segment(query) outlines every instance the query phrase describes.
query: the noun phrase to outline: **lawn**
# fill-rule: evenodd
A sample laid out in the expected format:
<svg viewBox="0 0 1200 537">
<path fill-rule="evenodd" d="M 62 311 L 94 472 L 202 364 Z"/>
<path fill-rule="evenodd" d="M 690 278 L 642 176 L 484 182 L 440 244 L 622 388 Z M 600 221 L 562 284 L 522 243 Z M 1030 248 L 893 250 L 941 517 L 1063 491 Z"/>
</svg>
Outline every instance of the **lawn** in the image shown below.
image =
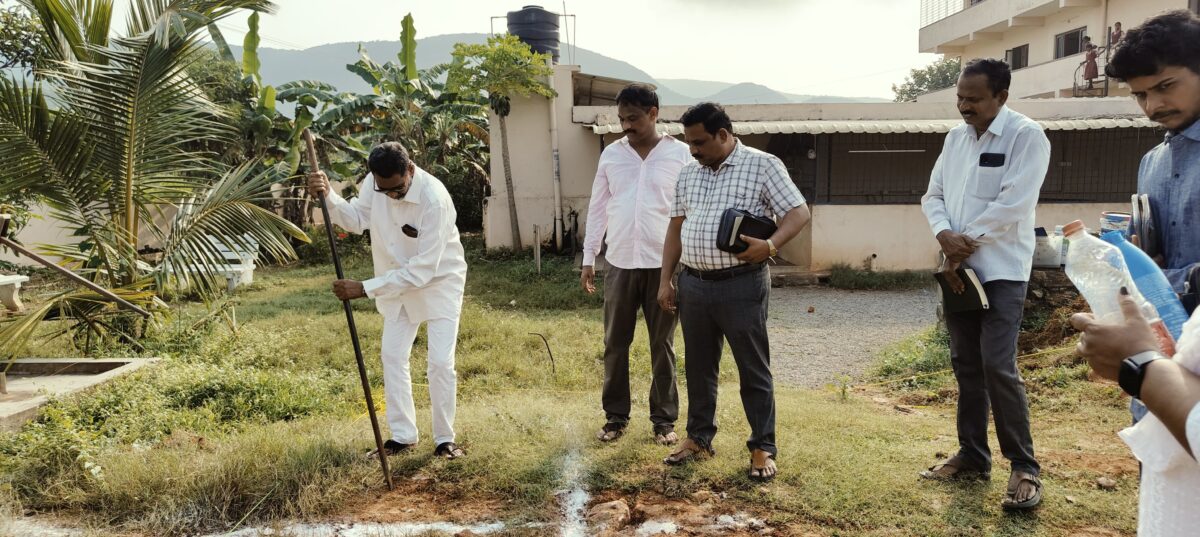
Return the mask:
<svg viewBox="0 0 1200 537">
<path fill-rule="evenodd" d="M 955 446 L 953 382 L 947 377 L 944 341 L 936 332 L 920 334 L 883 352 L 874 375 L 850 390 L 778 389 L 779 478 L 764 486 L 746 479 L 745 426 L 732 359 L 723 364 L 716 459 L 670 470 L 659 463 L 667 449 L 653 444 L 646 412 L 649 369 L 644 328 L 633 343 L 634 415 L 629 433 L 613 445 L 600 445 L 591 435 L 604 421 L 598 394 L 603 375 L 601 298 L 582 294 L 569 260 L 548 256 L 539 275 L 528 256 L 484 252 L 475 237 L 468 241 L 470 270 L 457 357 L 460 390 L 457 429 L 468 458 L 450 462 L 431 459 L 423 334 L 415 346 L 411 369 L 423 438 L 416 451 L 391 459 L 399 491 L 387 495 L 377 465 L 360 457 L 373 443 L 341 308 L 328 290 L 331 268 L 317 264 L 259 270 L 256 284 L 233 297 L 235 315 L 211 315 L 203 304 L 179 302 L 174 317 L 152 333 L 140 355 L 161 357 L 160 362 L 82 396 L 53 402 L 41 418 L 18 432 L 0 435 L 0 503 L 5 517 L 21 510 L 53 514 L 101 534 L 182 535 L 284 521 L 389 517 L 381 505 L 426 505 L 420 512 L 468 522 L 499 519 L 512 524 L 550 523 L 522 533 L 554 533 L 567 462 L 582 461 L 583 482 L 596 500 L 624 499 L 643 508 L 696 506 L 714 494 L 721 513 L 746 512 L 764 520 L 780 534 L 841 535 L 1132 535 L 1135 529 L 1137 466 L 1114 434 L 1126 422 L 1125 402 L 1114 387 L 1087 382 L 1086 369 L 1070 356 L 1051 355 L 1023 361 L 1048 500 L 1034 514 L 1006 515 L 999 508 L 1008 466 L 999 461 L 991 483 L 948 485 L 919 482 L 916 473 Z M 378 351 L 381 322 L 368 301 L 354 307 L 378 407 L 383 407 Z M 55 357 L 79 354 L 63 339 L 32 347 L 30 355 Z M 348 268 L 351 277 L 368 277 L 370 260 L 352 256 Z M 1095 483 L 1103 475 L 1117 480 L 1116 490 L 1100 490 Z M 130 356 L 130 349 L 109 348 L 100 354 Z M 918 373 L 933 375 L 893 382 Z"/>
</svg>

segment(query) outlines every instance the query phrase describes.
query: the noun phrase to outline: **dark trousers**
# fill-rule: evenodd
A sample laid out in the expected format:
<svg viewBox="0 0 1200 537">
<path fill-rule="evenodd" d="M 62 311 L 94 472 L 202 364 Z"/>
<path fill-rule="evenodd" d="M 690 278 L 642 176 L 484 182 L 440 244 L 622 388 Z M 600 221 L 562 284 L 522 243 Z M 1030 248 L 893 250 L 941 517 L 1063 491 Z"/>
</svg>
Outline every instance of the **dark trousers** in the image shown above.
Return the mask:
<svg viewBox="0 0 1200 537">
<path fill-rule="evenodd" d="M 676 386 L 674 339 L 677 317 L 658 306 L 657 298 L 661 269 L 624 269 L 612 267 L 604 275 L 605 350 L 604 354 L 605 376 L 602 393 L 602 403 L 608 423 L 623 424 L 628 422 L 631 408 L 629 372 L 629 350 L 635 333 L 638 309 L 642 310 L 648 329 L 651 359 L 652 379 L 649 397 L 650 419 L 656 431 L 672 430 L 678 417 L 678 394 Z"/>
<path fill-rule="evenodd" d="M 978 469 L 990 471 L 992 462 L 987 440 L 989 405 L 994 417 L 997 435 L 1002 454 L 1010 461 L 1013 469 L 1039 475 L 1040 467 L 1034 456 L 1026 391 L 1016 365 L 1017 338 L 1022 319 L 1027 282 L 998 280 L 985 283 L 984 287 L 990 303 L 990 309 L 978 311 L 946 314 L 946 324 L 950 335 L 951 361 L 959 389 L 957 424 L 960 449 L 959 454 Z"/>
<path fill-rule="evenodd" d="M 777 453 L 775 442 L 775 406 L 766 320 L 770 287 L 769 273 L 764 264 L 761 270 L 745 273 L 726 280 L 706 281 L 684 272 L 679 275 L 677 301 L 686 349 L 685 364 L 688 398 L 687 436 L 704 446 L 710 446 L 717 431 L 716 415 L 719 365 L 723 349 L 723 339 L 728 341 L 739 373 L 741 401 L 752 432 L 746 444 L 750 450 L 761 449 L 773 454 Z"/>
</svg>

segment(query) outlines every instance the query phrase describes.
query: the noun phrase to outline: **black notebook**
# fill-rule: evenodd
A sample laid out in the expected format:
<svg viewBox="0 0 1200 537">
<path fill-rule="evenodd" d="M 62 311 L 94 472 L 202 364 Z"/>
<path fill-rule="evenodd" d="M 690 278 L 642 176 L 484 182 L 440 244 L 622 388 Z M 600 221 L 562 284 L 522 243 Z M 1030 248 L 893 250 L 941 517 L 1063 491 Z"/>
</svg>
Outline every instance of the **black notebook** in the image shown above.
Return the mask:
<svg viewBox="0 0 1200 537">
<path fill-rule="evenodd" d="M 723 213 L 717 234 L 716 247 L 720 250 L 736 254 L 744 251 L 750 246 L 740 239 L 740 234 L 764 240 L 770 238 L 775 232 L 777 228 L 774 222 L 770 219 L 735 208 L 730 208 Z"/>
<path fill-rule="evenodd" d="M 990 309 L 989 301 L 983 286 L 974 270 L 967 268 L 960 268 L 955 271 L 964 284 L 964 290 L 962 294 L 955 294 L 951 289 L 944 275 L 940 272 L 934 273 L 934 277 L 940 285 L 944 304 L 944 313 L 954 313 Z"/>
</svg>

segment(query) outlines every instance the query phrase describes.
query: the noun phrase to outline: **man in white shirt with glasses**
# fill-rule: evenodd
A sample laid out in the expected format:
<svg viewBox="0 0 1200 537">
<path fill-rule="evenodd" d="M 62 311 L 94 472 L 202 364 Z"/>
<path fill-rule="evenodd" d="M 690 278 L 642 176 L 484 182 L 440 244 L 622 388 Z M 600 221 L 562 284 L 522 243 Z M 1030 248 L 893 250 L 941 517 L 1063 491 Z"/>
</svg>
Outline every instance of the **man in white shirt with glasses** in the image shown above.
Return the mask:
<svg viewBox="0 0 1200 537">
<path fill-rule="evenodd" d="M 412 347 L 420 324 L 427 323 L 428 349 L 427 374 L 430 396 L 435 456 L 453 460 L 466 454 L 455 442 L 456 378 L 454 359 L 467 267 L 456 224 L 456 211 L 446 187 L 436 178 L 414 165 L 404 147 L 396 142 L 386 142 L 372 149 L 368 162 L 370 172 L 362 182 L 358 197 L 347 201 L 330 188 L 325 173 L 318 172 L 308 175 L 308 191 L 315 196 L 325 192 L 331 220 L 351 233 L 372 232 L 372 253 L 375 277 L 364 281 L 338 280 L 333 283 L 334 294 L 341 300 L 372 298 L 384 320 L 381 351 L 387 407 L 386 415 L 392 438 L 384 444 L 384 456 L 410 450 L 418 441 L 409 362 Z"/>
<path fill-rule="evenodd" d="M 595 434 L 600 441 L 609 442 L 622 436 L 630 417 L 629 351 L 635 332 L 638 310 L 643 311 L 649 335 L 652 377 L 649 398 L 649 413 L 655 439 L 659 444 L 670 445 L 677 441 L 674 425 L 679 413 L 673 344 L 677 318 L 675 314 L 658 307 L 657 300 L 662 264 L 663 245 L 679 172 L 690 159 L 688 145 L 656 131 L 659 101 L 652 87 L 634 83 L 621 91 L 617 97 L 618 113 L 625 137 L 607 146 L 602 153 L 593 187 L 587 216 L 581 284 L 586 293 L 594 293 L 595 261 L 607 232 L 606 260 L 610 266 L 604 275 L 605 371 L 602 398 L 607 423 Z"/>
</svg>

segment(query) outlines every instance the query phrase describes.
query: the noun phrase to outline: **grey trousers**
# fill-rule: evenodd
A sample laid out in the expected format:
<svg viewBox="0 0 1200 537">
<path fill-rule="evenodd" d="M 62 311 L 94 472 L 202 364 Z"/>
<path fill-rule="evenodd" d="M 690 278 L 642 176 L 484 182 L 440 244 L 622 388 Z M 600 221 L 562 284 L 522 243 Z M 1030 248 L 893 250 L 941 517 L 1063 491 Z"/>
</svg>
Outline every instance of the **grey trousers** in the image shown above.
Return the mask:
<svg viewBox="0 0 1200 537">
<path fill-rule="evenodd" d="M 990 471 L 992 463 L 991 452 L 987 442 L 989 405 L 994 416 L 997 436 L 1002 454 L 1011 461 L 1012 469 L 1039 475 L 1040 467 L 1034 456 L 1026 391 L 1016 365 L 1017 339 L 1022 318 L 1027 282 L 997 280 L 985 283 L 984 287 L 991 306 L 988 310 L 946 314 L 946 323 L 950 336 L 951 361 L 959 389 L 957 425 L 960 448 L 959 454 L 978 469 Z"/>
<path fill-rule="evenodd" d="M 661 309 L 657 301 L 661 269 L 624 269 L 612 267 L 604 275 L 604 294 L 605 350 L 604 354 L 605 376 L 602 392 L 602 404 L 609 424 L 623 424 L 628 422 L 631 410 L 629 371 L 629 350 L 635 333 L 638 309 L 642 310 L 647 325 L 650 346 L 652 379 L 649 397 L 650 418 L 656 432 L 671 431 L 678 416 L 678 394 L 676 384 L 674 340 L 677 316 Z"/>
<path fill-rule="evenodd" d="M 761 449 L 774 455 L 778 452 L 775 443 L 775 406 L 768 337 L 766 324 L 770 286 L 769 272 L 765 265 L 760 270 L 742 274 L 726 280 L 704 281 L 683 271 L 679 277 L 677 301 L 686 349 L 685 364 L 688 398 L 687 436 L 703 446 L 710 446 L 717 431 L 716 415 L 719 365 L 723 349 L 723 340 L 728 340 L 739 373 L 741 401 L 752 432 L 747 441 L 748 450 Z"/>
</svg>

